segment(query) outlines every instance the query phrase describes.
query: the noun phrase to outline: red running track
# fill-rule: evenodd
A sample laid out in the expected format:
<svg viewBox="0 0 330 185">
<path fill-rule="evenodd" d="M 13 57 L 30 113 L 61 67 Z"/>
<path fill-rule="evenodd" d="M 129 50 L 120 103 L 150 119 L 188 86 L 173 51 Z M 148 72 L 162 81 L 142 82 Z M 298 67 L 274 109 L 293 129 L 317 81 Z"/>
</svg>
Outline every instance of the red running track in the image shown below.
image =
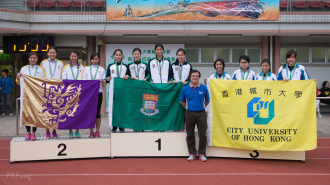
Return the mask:
<svg viewBox="0 0 330 185">
<path fill-rule="evenodd" d="M 275 184 L 279 185 L 286 184 L 294 185 L 311 184 L 330 184 L 330 138 L 318 138 L 318 148 L 312 151 L 306 151 L 306 164 L 298 161 L 261 160 L 247 159 L 210 158 L 207 163 L 198 160 L 188 163 L 185 158 L 127 158 L 105 159 L 106 158 L 92 159 L 62 160 L 50 161 L 18 162 L 14 164 L 10 164 L 10 140 L 5 139 L 0 141 L 0 185 L 40 184 L 53 185 L 64 185 L 68 184 L 73 185 L 77 184 L 81 185 L 86 184 L 90 185 L 117 184 L 155 184 L 159 185 L 186 184 L 268 184 Z M 8 174 L 18 174 L 13 176 L 8 176 Z"/>
</svg>

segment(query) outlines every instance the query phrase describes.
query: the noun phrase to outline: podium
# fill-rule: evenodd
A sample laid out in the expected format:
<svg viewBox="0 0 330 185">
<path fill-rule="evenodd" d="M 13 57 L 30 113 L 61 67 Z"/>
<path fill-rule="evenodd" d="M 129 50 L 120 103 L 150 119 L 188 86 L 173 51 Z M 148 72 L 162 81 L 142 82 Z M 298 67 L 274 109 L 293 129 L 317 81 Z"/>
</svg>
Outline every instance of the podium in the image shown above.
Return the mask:
<svg viewBox="0 0 330 185">
<path fill-rule="evenodd" d="M 36 141 L 25 141 L 25 137 L 14 137 L 10 143 L 10 161 L 12 165 L 16 161 L 50 160 L 86 158 L 93 158 L 106 157 L 110 158 L 121 157 L 188 157 L 189 155 L 186 142 L 186 132 L 127 132 L 125 133 L 112 133 L 111 136 L 107 135 L 101 135 L 101 138 L 88 138 L 87 134 L 79 138 L 69 139 L 68 136 L 61 136 L 57 139 L 47 139 L 44 137 L 38 137 Z M 239 149 L 216 147 L 206 146 L 206 157 L 213 157 L 238 158 L 263 159 L 290 160 L 297 160 L 305 162 L 305 151 L 263 151 Z M 195 133 L 196 143 L 198 149 L 198 133 Z"/>
<path fill-rule="evenodd" d="M 37 141 L 25 141 L 25 137 L 16 137 L 11 140 L 10 145 L 10 162 L 11 164 L 17 161 L 22 161 L 45 160 L 66 159 L 87 158 L 110 157 L 110 135 L 103 135 L 99 138 L 91 138 L 90 139 L 88 135 L 84 135 L 80 138 L 69 139 L 68 136 L 61 136 L 57 139 L 48 139 L 44 137 L 37 137 Z"/>
<path fill-rule="evenodd" d="M 120 157 L 188 157 L 189 155 L 186 142 L 186 132 L 145 132 L 136 133 L 111 133 L 111 158 Z M 305 162 L 305 151 L 263 151 L 227 148 L 206 146 L 206 157 L 244 158 L 261 159 L 295 160 Z M 196 147 L 198 150 L 198 133 L 195 133 L 196 143 Z"/>
</svg>

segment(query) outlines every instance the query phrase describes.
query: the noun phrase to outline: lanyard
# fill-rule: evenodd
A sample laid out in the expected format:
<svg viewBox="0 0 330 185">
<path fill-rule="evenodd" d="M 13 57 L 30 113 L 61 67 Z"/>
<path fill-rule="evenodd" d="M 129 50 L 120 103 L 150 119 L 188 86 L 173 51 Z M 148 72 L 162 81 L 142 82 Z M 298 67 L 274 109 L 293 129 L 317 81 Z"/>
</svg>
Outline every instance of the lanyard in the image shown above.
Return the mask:
<svg viewBox="0 0 330 185">
<path fill-rule="evenodd" d="M 34 75 L 35 77 L 38 69 L 38 64 L 37 67 L 35 71 Z M 31 77 L 30 65 L 28 65 L 29 73 Z"/>
<path fill-rule="evenodd" d="M 249 68 L 248 73 L 245 79 L 244 79 L 245 73 L 246 72 L 243 72 L 240 68 L 241 74 L 241 78 L 242 80 L 247 80 L 248 77 L 250 72 L 250 70 Z M 243 76 L 243 74 L 244 74 L 244 75 Z"/>
<path fill-rule="evenodd" d="M 55 66 L 53 74 L 52 72 L 50 63 L 50 59 L 48 59 L 49 61 L 49 66 L 51 77 L 52 79 L 54 75 L 56 70 L 57 64 L 57 59 L 55 59 Z"/>
<path fill-rule="evenodd" d="M 182 76 L 183 64 L 182 64 L 180 69 L 180 62 L 179 65 L 179 74 L 178 74 L 180 81 L 182 80 Z"/>
<path fill-rule="evenodd" d="M 160 69 L 158 63 L 158 60 L 156 56 L 156 64 L 159 71 L 159 75 L 161 75 L 161 71 L 163 67 L 164 62 L 163 57 L 161 60 L 162 64 Z"/>
<path fill-rule="evenodd" d="M 139 78 L 139 74 L 141 67 L 142 61 L 140 64 L 140 67 L 138 67 L 138 64 L 136 64 L 137 66 L 136 67 L 138 68 L 136 72 L 136 69 L 134 65 L 135 76 L 137 77 L 138 80 Z M 134 62 L 133 64 L 135 65 Z"/>
<path fill-rule="evenodd" d="M 72 69 L 72 65 L 70 65 L 70 70 L 71 68 L 72 75 L 75 80 L 77 80 L 79 72 L 79 68 L 77 64 L 77 73 L 76 78 Z M 95 77 L 94 78 L 95 80 Z"/>
<path fill-rule="evenodd" d="M 97 72 L 98 72 L 99 66 L 98 64 L 98 66 L 94 76 L 94 77 L 93 79 L 92 72 L 92 66 L 90 64 L 90 70 L 91 80 L 95 80 Z"/>
<path fill-rule="evenodd" d="M 294 69 L 290 72 L 290 76 L 289 80 L 291 80 L 294 74 L 296 68 L 296 64 L 295 63 Z M 288 64 L 286 64 L 286 69 L 287 77 L 289 77 L 288 73 L 289 69 L 288 68 Z"/>
<path fill-rule="evenodd" d="M 225 75 L 225 71 L 223 69 L 222 77 L 220 78 L 218 76 L 217 70 L 214 75 L 214 76 L 216 79 L 220 79 L 224 79 Z"/>
<path fill-rule="evenodd" d="M 265 77 L 263 72 L 261 72 L 262 74 L 263 80 L 267 80 L 267 77 L 270 76 L 270 70 Z"/>
<path fill-rule="evenodd" d="M 121 78 L 120 77 L 122 70 L 122 63 L 121 61 L 120 68 L 120 72 L 118 73 L 117 61 L 115 61 L 116 68 L 117 76 L 117 77 Z"/>
</svg>

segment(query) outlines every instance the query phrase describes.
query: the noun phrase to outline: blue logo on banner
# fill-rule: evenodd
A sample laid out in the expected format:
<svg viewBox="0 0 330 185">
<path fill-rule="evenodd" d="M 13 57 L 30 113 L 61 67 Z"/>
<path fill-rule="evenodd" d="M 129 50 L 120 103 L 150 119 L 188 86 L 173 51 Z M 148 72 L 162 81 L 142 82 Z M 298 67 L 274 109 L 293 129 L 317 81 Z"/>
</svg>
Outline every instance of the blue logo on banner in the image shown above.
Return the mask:
<svg viewBox="0 0 330 185">
<path fill-rule="evenodd" d="M 261 98 L 257 97 L 254 97 L 247 105 L 247 117 L 250 118 L 254 118 L 254 124 L 258 124 L 267 125 L 274 117 L 274 100 L 272 100 L 269 104 L 269 101 L 260 101 Z M 260 112 L 259 112 L 262 108 L 264 109 L 268 109 L 268 118 L 261 118 L 260 116 Z M 256 104 L 256 111 L 254 111 L 254 104 Z"/>
</svg>

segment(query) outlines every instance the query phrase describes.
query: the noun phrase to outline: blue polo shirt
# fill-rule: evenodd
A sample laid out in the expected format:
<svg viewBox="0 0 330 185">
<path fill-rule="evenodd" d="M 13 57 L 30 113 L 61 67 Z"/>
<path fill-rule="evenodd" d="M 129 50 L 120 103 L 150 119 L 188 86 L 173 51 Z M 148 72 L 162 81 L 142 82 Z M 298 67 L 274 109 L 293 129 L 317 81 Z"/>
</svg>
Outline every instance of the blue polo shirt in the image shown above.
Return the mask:
<svg viewBox="0 0 330 185">
<path fill-rule="evenodd" d="M 1 93 L 10 93 L 12 92 L 12 88 L 14 87 L 13 79 L 11 77 L 7 76 L 7 78 L 2 77 L 0 80 Z"/>
<path fill-rule="evenodd" d="M 180 101 L 186 102 L 187 99 L 188 104 L 188 108 L 186 108 L 190 111 L 200 111 L 205 110 L 204 103 L 204 99 L 206 103 L 207 102 L 209 101 L 209 95 L 208 90 L 206 86 L 202 84 L 200 84 L 195 88 L 193 87 L 191 83 L 190 84 L 185 86 L 181 92 Z"/>
</svg>

